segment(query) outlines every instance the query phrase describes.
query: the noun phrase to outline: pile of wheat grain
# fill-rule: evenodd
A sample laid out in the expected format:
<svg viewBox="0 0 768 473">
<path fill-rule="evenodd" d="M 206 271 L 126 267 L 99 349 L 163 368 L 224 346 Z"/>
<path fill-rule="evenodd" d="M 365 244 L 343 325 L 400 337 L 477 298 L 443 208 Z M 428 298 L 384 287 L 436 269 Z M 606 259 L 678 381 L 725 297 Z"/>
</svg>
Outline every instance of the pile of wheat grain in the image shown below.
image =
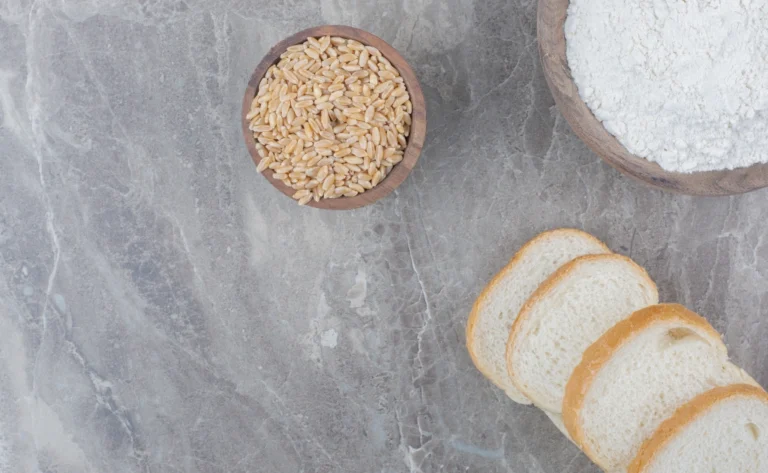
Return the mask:
<svg viewBox="0 0 768 473">
<path fill-rule="evenodd" d="M 402 77 L 378 49 L 347 38 L 325 36 L 321 38 L 310 38 L 303 44 L 289 47 L 277 64 L 270 67 L 262 80 L 247 116 L 261 158 L 257 171 L 272 170 L 274 177 L 297 191 L 292 195 L 301 206 L 313 199 L 347 197 L 355 196 L 379 184 L 402 159 L 410 129 L 412 105 Z"/>
</svg>

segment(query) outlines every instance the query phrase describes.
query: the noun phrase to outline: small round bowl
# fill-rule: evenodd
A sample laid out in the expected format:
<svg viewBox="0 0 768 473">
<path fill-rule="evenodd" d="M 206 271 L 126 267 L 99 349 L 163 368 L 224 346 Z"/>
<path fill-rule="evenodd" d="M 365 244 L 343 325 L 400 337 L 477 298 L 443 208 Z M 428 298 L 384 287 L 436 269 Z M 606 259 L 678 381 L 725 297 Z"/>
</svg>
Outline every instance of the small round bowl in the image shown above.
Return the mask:
<svg viewBox="0 0 768 473">
<path fill-rule="evenodd" d="M 243 98 L 241 116 L 243 136 L 253 162 L 257 165 L 261 159 L 255 146 L 256 141 L 245 117 L 249 113 L 251 103 L 256 94 L 260 82 L 270 66 L 277 63 L 281 54 L 285 52 L 289 46 L 300 44 L 310 37 L 335 36 L 353 39 L 365 45 L 376 47 L 400 73 L 412 102 L 411 128 L 403 158 L 377 186 L 353 197 L 341 197 L 334 199 L 321 199 L 317 202 L 311 200 L 305 205 L 316 208 L 342 210 L 354 209 L 374 202 L 388 195 L 402 183 L 414 167 L 419 157 L 426 136 L 426 108 L 421 88 L 412 69 L 401 55 L 381 38 L 360 29 L 344 26 L 326 25 L 303 30 L 281 41 L 272 47 L 256 68 L 250 79 Z M 262 173 L 274 187 L 290 198 L 296 191 L 272 177 L 272 171 L 266 170 Z"/>
<path fill-rule="evenodd" d="M 564 28 L 569 0 L 539 0 L 537 14 L 537 32 L 540 56 L 546 79 L 559 109 L 577 136 L 586 143 L 589 148 L 609 164 L 621 172 L 653 186 L 675 192 L 693 195 L 716 196 L 739 194 L 768 186 L 768 164 L 757 164 L 749 167 L 729 170 L 683 173 L 672 172 L 662 169 L 658 164 L 632 154 L 610 134 L 594 116 L 579 94 L 567 64 Z"/>
</svg>

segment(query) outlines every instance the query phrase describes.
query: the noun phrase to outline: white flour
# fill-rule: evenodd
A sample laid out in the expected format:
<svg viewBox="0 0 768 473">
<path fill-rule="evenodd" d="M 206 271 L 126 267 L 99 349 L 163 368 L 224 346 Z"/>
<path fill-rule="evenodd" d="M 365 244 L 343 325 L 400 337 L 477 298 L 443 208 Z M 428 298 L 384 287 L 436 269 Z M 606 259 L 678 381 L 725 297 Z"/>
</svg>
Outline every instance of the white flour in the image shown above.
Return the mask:
<svg viewBox="0 0 768 473">
<path fill-rule="evenodd" d="M 744 167 L 759 162 L 768 162 L 768 0 L 571 0 L 565 27 L 568 62 L 581 96 L 598 119 L 631 153 L 657 162 L 666 170 L 687 172 Z"/>
</svg>

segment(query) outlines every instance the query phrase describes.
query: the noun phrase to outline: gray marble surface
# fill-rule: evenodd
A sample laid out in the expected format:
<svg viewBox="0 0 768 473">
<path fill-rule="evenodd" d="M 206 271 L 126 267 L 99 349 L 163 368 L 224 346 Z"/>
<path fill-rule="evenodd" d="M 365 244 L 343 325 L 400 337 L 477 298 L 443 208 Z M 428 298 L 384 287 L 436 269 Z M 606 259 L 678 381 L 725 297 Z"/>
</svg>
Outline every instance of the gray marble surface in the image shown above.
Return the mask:
<svg viewBox="0 0 768 473">
<path fill-rule="evenodd" d="M 693 198 L 662 193 L 625 178 L 600 161 L 575 137 L 554 106 L 537 59 L 534 0 L 249 1 L 0 0 L 0 472 L 111 472 L 499 472 L 596 473 L 596 469 L 534 409 L 515 405 L 476 372 L 463 346 L 466 316 L 477 293 L 521 243 L 543 230 L 564 225 L 587 229 L 649 269 L 666 301 L 679 301 L 704 314 L 723 332 L 733 358 L 763 383 L 768 385 L 768 244 L 768 193 L 761 191 L 735 198 Z M 373 31 L 398 48 L 416 69 L 429 107 L 428 138 L 419 165 L 397 192 L 375 205 L 342 214 L 298 207 L 259 177 L 242 144 L 238 118 L 242 93 L 252 68 L 275 41 L 301 28 L 324 23 L 344 23 Z"/>
</svg>

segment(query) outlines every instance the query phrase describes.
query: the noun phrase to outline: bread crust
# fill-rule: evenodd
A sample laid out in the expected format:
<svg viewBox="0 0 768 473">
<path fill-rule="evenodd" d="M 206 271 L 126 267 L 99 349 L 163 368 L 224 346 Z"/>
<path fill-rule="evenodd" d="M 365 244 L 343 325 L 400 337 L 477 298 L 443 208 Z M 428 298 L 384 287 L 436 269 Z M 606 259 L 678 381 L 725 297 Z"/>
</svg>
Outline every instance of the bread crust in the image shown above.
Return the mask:
<svg viewBox="0 0 768 473">
<path fill-rule="evenodd" d="M 592 240 L 604 248 L 606 252 L 610 252 L 609 248 L 601 241 L 592 235 L 581 230 L 569 228 L 558 228 L 541 233 L 524 244 L 513 256 L 510 260 L 491 280 L 484 288 L 474 303 L 467 322 L 466 331 L 466 345 L 471 359 L 478 370 L 488 379 L 499 388 L 504 389 L 502 380 L 496 379 L 491 370 L 485 367 L 474 349 L 474 330 L 479 319 L 481 311 L 494 288 L 508 273 L 514 269 L 529 249 L 533 247 L 542 241 L 557 236 L 571 234 Z M 526 404 L 530 404 L 529 400 Z"/>
<path fill-rule="evenodd" d="M 526 389 L 517 378 L 513 367 L 514 353 L 514 347 L 517 342 L 517 338 L 521 332 L 523 323 L 527 320 L 532 309 L 566 278 L 583 264 L 601 260 L 614 260 L 630 264 L 654 291 L 658 300 L 658 291 L 656 285 L 645 270 L 631 259 L 625 256 L 613 253 L 609 254 L 586 255 L 579 257 L 562 266 L 543 283 L 538 288 L 524 305 L 512 326 L 507 343 L 505 356 L 507 364 L 507 370 L 513 385 L 536 405 L 536 397 L 531 395 L 530 390 Z"/>
<path fill-rule="evenodd" d="M 768 395 L 763 389 L 747 384 L 734 384 L 728 386 L 718 387 L 701 394 L 678 409 L 671 417 L 664 421 L 650 438 L 645 441 L 637 455 L 628 468 L 627 473 L 642 473 L 650 465 L 654 458 L 682 429 L 705 413 L 719 402 L 735 397 L 754 397 L 768 404 Z"/>
<path fill-rule="evenodd" d="M 586 442 L 580 419 L 580 413 L 585 399 L 593 383 L 606 363 L 622 348 L 645 330 L 653 325 L 679 321 L 682 326 L 695 327 L 705 332 L 713 340 L 717 341 L 716 348 L 726 355 L 727 350 L 718 333 L 707 320 L 679 304 L 658 304 L 638 310 L 629 317 L 621 321 L 605 333 L 584 352 L 582 360 L 571 375 L 566 387 L 562 410 L 564 424 L 576 444 L 599 466 L 605 470 L 608 466 L 599 461 L 595 453 Z"/>
</svg>

